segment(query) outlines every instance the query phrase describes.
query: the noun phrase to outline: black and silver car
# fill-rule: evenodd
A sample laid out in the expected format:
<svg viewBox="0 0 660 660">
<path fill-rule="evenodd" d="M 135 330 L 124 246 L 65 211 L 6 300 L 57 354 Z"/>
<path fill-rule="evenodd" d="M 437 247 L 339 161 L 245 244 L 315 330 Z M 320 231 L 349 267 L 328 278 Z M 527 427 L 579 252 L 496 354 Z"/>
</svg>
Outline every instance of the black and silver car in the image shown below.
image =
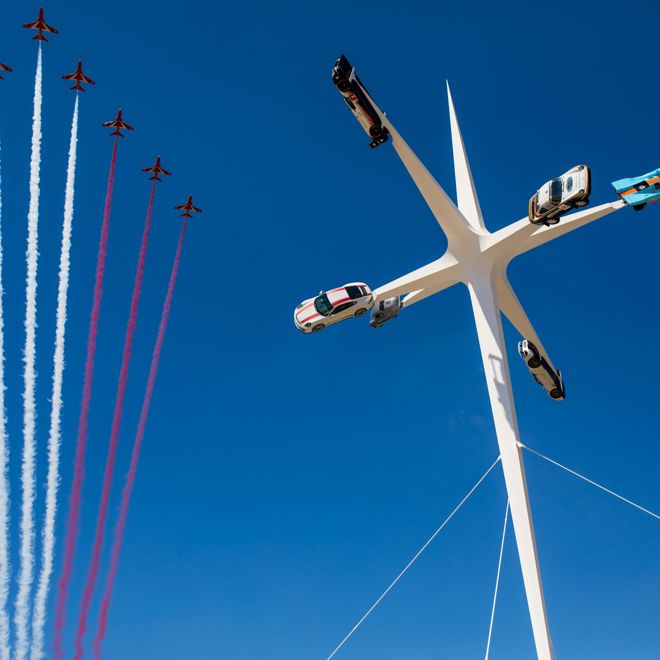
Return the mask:
<svg viewBox="0 0 660 660">
<path fill-rule="evenodd" d="M 518 347 L 519 353 L 524 360 L 532 376 L 536 382 L 544 388 L 551 398 L 558 400 L 565 399 L 565 390 L 563 380 L 560 371 L 555 372 L 544 357 L 540 353 L 536 346 L 530 341 L 526 339 L 519 342 Z"/>
<path fill-rule="evenodd" d="M 402 307 L 401 297 L 397 296 L 378 301 L 372 308 L 369 325 L 372 327 L 380 327 L 390 320 L 397 316 Z"/>
<path fill-rule="evenodd" d="M 374 148 L 387 141 L 389 133 L 388 129 L 383 125 L 380 116 L 369 99 L 366 89 L 355 73 L 355 69 L 344 55 L 341 55 L 334 65 L 332 72 L 332 78 L 333 82 L 342 95 L 348 107 L 372 140 L 369 147 Z"/>
</svg>

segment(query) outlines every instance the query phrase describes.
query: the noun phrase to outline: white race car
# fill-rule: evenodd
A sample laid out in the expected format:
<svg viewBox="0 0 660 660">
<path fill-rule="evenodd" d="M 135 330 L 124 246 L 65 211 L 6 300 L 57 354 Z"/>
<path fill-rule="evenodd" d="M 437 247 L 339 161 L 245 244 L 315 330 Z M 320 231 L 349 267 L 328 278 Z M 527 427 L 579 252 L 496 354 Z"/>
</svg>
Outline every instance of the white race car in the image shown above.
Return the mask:
<svg viewBox="0 0 660 660">
<path fill-rule="evenodd" d="M 589 202 L 589 197 L 591 190 L 591 183 L 590 168 L 585 165 L 577 165 L 558 178 L 548 181 L 529 199 L 528 212 L 529 221 L 533 224 L 543 224 L 547 226 L 557 224 L 563 214 L 575 207 L 586 206 Z"/>
<path fill-rule="evenodd" d="M 549 364 L 544 356 L 540 354 L 536 346 L 530 341 L 525 339 L 519 342 L 518 347 L 519 353 L 527 365 L 530 372 L 535 381 L 544 388 L 552 399 L 559 400 L 565 399 L 565 388 L 562 376 L 560 371 L 555 372 Z"/>
<path fill-rule="evenodd" d="M 344 55 L 341 55 L 332 70 L 332 78 L 333 82 L 342 95 L 348 107 L 371 139 L 370 147 L 374 148 L 387 141 L 389 133 L 388 129 L 383 125 L 380 116 L 369 99 L 366 89 L 355 73 L 355 69 Z"/>
<path fill-rule="evenodd" d="M 370 288 L 365 283 L 355 282 L 325 292 L 321 292 L 317 297 L 308 299 L 299 304 L 294 311 L 294 323 L 299 330 L 305 333 L 318 332 L 327 326 L 341 321 L 351 317 L 359 317 L 366 313 L 374 304 L 373 295 Z"/>
</svg>

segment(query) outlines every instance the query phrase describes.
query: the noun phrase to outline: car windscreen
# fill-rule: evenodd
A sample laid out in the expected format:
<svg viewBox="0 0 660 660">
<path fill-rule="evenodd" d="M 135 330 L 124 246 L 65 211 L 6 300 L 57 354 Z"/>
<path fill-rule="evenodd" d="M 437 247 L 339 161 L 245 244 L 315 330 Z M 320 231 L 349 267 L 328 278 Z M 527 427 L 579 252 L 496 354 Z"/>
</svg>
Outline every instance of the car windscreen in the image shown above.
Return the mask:
<svg viewBox="0 0 660 660">
<path fill-rule="evenodd" d="M 345 288 L 349 296 L 352 300 L 358 299 L 364 295 L 361 290 L 359 286 L 352 285 Z"/>
<path fill-rule="evenodd" d="M 350 76 L 352 69 L 351 65 L 347 58 L 342 54 L 336 62 L 335 67 L 348 79 Z"/>
<path fill-rule="evenodd" d="M 560 179 L 556 179 L 551 182 L 550 193 L 550 197 L 553 202 L 557 202 L 561 201 L 562 195 L 562 183 Z"/>
<path fill-rule="evenodd" d="M 325 316 L 329 315 L 332 311 L 332 306 L 328 298 L 327 294 L 324 293 L 318 296 L 314 301 L 314 305 L 317 312 L 322 315 Z"/>
</svg>

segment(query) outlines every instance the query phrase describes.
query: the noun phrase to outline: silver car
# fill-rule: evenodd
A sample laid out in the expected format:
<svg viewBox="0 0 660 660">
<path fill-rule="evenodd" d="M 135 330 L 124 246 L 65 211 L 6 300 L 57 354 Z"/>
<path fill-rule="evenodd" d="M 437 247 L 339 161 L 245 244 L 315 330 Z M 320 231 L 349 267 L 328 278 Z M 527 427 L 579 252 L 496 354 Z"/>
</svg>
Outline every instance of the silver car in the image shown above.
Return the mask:
<svg viewBox="0 0 660 660">
<path fill-rule="evenodd" d="M 390 320 L 397 316 L 402 307 L 401 297 L 397 296 L 378 301 L 371 309 L 370 327 L 380 327 Z"/>
<path fill-rule="evenodd" d="M 573 208 L 586 206 L 589 202 L 589 197 L 591 190 L 591 181 L 590 168 L 585 165 L 578 165 L 562 175 L 545 183 L 529 200 L 528 209 L 529 221 L 533 224 L 543 224 L 547 226 L 557 224 L 561 216 Z"/>
<path fill-rule="evenodd" d="M 565 398 L 565 390 L 563 380 L 560 371 L 555 372 L 531 341 L 525 339 L 519 342 L 518 347 L 519 353 L 524 360 L 534 380 L 546 390 L 550 397 L 556 400 L 561 400 Z"/>
</svg>

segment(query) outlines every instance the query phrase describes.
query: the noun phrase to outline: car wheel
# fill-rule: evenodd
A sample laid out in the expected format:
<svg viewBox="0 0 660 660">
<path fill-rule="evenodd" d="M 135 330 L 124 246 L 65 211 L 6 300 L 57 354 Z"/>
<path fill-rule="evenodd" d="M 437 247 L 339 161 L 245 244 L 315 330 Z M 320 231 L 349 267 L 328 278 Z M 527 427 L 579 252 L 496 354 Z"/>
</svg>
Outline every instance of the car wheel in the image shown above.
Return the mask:
<svg viewBox="0 0 660 660">
<path fill-rule="evenodd" d="M 563 393 L 561 389 L 557 388 L 551 390 L 550 393 L 551 398 L 555 399 L 560 399 L 563 397 Z"/>
<path fill-rule="evenodd" d="M 589 204 L 589 200 L 585 198 L 585 199 L 578 200 L 575 202 L 575 206 L 578 207 L 583 207 L 588 205 Z"/>
<path fill-rule="evenodd" d="M 315 325 L 312 329 L 312 332 L 317 333 L 315 332 L 319 332 L 322 330 L 326 327 L 325 324 L 320 323 L 320 324 Z"/>
<path fill-rule="evenodd" d="M 635 211 L 641 211 L 646 205 L 646 203 L 642 203 L 644 204 L 637 204 L 632 207 Z"/>
<path fill-rule="evenodd" d="M 367 312 L 366 308 L 361 308 L 357 310 L 356 310 L 354 314 L 355 317 L 358 317 L 363 315 Z"/>
<path fill-rule="evenodd" d="M 554 217 L 550 218 L 547 218 L 546 221 L 547 226 L 557 225 L 559 223 L 560 219 L 559 217 Z"/>
<path fill-rule="evenodd" d="M 337 83 L 337 85 L 338 89 L 342 92 L 348 92 L 350 88 L 350 84 L 348 80 L 344 79 L 339 79 Z"/>
<path fill-rule="evenodd" d="M 541 361 L 539 357 L 535 357 L 530 358 L 527 363 L 529 367 L 535 369 L 540 367 L 541 365 Z"/>
<path fill-rule="evenodd" d="M 383 131 L 382 127 L 377 125 L 373 125 L 369 130 L 369 134 L 373 137 L 378 137 L 382 135 Z"/>
</svg>

